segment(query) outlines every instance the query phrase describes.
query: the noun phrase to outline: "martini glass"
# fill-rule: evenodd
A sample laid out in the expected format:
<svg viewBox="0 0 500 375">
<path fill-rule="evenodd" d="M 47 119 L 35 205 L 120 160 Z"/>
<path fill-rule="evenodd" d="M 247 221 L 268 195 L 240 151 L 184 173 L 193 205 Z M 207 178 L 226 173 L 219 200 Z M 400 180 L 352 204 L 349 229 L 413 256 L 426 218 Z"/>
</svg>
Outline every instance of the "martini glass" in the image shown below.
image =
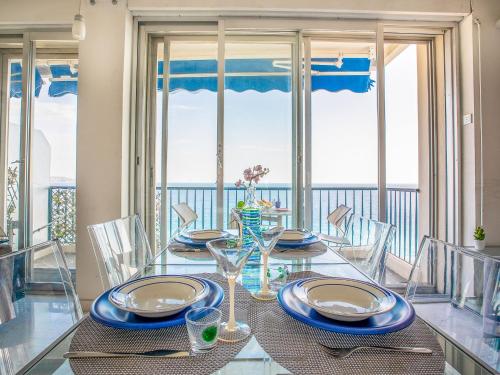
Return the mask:
<svg viewBox="0 0 500 375">
<path fill-rule="evenodd" d="M 269 288 L 268 259 L 271 252 L 274 248 L 277 242 L 281 237 L 286 228 L 280 226 L 270 228 L 262 226 L 260 228 L 260 235 L 255 234 L 253 230 L 249 227 L 246 228 L 257 244 L 262 254 L 263 268 L 263 278 L 260 290 L 252 293 L 253 297 L 260 300 L 272 300 L 276 298 L 277 292 Z M 244 226 L 240 216 L 237 211 L 233 209 L 232 214 L 235 220 L 240 224 L 240 232 Z"/>
<path fill-rule="evenodd" d="M 244 244 L 241 237 L 236 238 L 220 239 L 207 242 L 207 246 L 210 252 L 216 260 L 228 281 L 230 302 L 229 313 L 229 321 L 221 323 L 220 329 L 219 340 L 227 342 L 236 342 L 246 339 L 250 334 L 250 328 L 246 323 L 235 320 L 234 296 L 236 280 L 240 273 L 248 258 L 257 247 L 255 242 Z"/>
<path fill-rule="evenodd" d="M 275 227 L 269 228 L 265 227 L 261 227 L 261 235 L 259 236 L 255 235 L 253 231 L 249 227 L 248 229 L 258 246 L 262 254 L 263 268 L 263 277 L 260 290 L 252 293 L 253 297 L 260 300 L 272 300 L 276 298 L 277 292 L 269 288 L 268 276 L 268 258 L 271 252 L 274 248 L 277 242 L 281 237 L 285 229 L 284 227 Z"/>
</svg>

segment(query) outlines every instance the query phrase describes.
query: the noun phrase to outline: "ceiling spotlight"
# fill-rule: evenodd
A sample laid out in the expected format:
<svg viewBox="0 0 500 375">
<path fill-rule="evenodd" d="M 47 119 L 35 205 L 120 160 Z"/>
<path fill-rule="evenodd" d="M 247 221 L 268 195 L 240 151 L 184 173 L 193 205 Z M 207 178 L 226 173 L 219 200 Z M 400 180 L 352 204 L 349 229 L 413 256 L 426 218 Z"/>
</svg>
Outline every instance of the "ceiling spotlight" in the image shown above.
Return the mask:
<svg viewBox="0 0 500 375">
<path fill-rule="evenodd" d="M 79 40 L 81 41 L 85 39 L 86 33 L 86 26 L 84 18 L 81 14 L 81 0 L 80 0 L 78 14 L 75 15 L 72 27 L 72 35 L 74 39 Z"/>
<path fill-rule="evenodd" d="M 72 27 L 72 34 L 74 39 L 79 40 L 81 41 L 85 39 L 86 33 L 86 26 L 84 18 L 81 14 L 76 14 L 78 15 L 75 15 Z"/>
</svg>

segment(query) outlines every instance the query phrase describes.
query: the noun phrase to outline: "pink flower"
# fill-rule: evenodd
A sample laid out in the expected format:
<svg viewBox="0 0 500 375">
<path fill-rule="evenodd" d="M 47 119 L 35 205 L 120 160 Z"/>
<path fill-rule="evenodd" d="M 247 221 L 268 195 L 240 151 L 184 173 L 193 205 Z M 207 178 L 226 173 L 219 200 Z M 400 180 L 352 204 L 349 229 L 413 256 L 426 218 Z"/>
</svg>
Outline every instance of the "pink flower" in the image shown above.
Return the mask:
<svg viewBox="0 0 500 375">
<path fill-rule="evenodd" d="M 247 181 L 251 181 L 253 177 L 253 174 L 251 168 L 248 168 L 244 170 L 243 175 L 245 180 Z"/>
<path fill-rule="evenodd" d="M 257 183 L 259 182 L 260 178 L 261 177 L 257 176 L 255 177 L 254 178 L 254 182 Z"/>
<path fill-rule="evenodd" d="M 254 167 L 254 170 L 257 172 L 261 172 L 263 169 L 262 165 L 258 165 Z"/>
<path fill-rule="evenodd" d="M 243 184 L 243 182 L 240 178 L 239 180 L 235 182 L 235 186 L 238 188 L 242 186 Z"/>
</svg>

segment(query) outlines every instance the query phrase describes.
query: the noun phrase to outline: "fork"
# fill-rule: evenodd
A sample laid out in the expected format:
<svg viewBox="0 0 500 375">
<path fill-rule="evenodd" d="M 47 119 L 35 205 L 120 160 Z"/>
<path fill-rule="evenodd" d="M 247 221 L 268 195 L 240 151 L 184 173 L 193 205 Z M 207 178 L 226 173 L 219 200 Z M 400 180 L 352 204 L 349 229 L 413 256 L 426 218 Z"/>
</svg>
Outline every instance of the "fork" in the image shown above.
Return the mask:
<svg viewBox="0 0 500 375">
<path fill-rule="evenodd" d="M 336 348 L 330 347 L 321 343 L 318 343 L 325 352 L 330 355 L 338 359 L 346 358 L 353 353 L 359 350 L 367 349 L 371 349 L 391 351 L 408 353 L 431 354 L 434 352 L 431 349 L 419 347 L 403 347 L 381 346 L 359 346 L 347 348 Z"/>
</svg>

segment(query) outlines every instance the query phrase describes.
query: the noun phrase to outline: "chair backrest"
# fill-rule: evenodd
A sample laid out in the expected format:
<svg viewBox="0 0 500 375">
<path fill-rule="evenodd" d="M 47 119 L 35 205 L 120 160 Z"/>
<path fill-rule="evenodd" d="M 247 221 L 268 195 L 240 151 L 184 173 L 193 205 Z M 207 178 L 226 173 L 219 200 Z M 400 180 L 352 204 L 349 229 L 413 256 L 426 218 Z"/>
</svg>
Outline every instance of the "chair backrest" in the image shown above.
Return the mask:
<svg viewBox="0 0 500 375">
<path fill-rule="evenodd" d="M 185 228 L 198 219 L 198 215 L 195 211 L 191 209 L 187 203 L 181 203 L 173 205 L 172 206 L 173 210 L 175 211 L 181 220 L 181 227 Z"/>
<path fill-rule="evenodd" d="M 328 222 L 334 226 L 337 230 L 343 231 L 342 226 L 347 214 L 352 210 L 351 208 L 344 205 L 339 205 L 336 209 L 329 214 L 327 218 Z"/>
<path fill-rule="evenodd" d="M 144 227 L 138 215 L 131 216 L 103 223 L 88 226 L 88 228 L 98 265 L 101 280 L 104 290 L 111 288 L 124 282 L 137 274 L 142 272 L 152 259 L 153 255 L 145 231 Z"/>
<path fill-rule="evenodd" d="M 405 293 L 406 298 L 417 301 L 444 300 L 453 301 L 458 304 L 462 304 L 460 299 L 474 294 L 479 284 L 490 282 L 494 284 L 498 283 L 500 293 L 500 259 L 487 256 L 479 252 L 426 236 L 424 236 L 412 267 Z M 489 272 L 478 279 L 478 270 L 489 267 Z M 500 298 L 499 301 L 499 311 L 500 309 Z"/>
<path fill-rule="evenodd" d="M 381 281 L 384 274 L 386 258 L 395 232 L 395 227 L 390 224 L 380 222 L 354 214 L 352 214 L 348 221 L 344 240 L 338 250 L 343 256 L 371 278 L 376 281 Z"/>
<path fill-rule="evenodd" d="M 0 256 L 0 374 L 13 374 L 18 372 L 82 318 L 83 314 L 60 244 L 56 241 L 50 241 L 33 246 L 24 250 L 12 252 L 6 255 Z"/>
<path fill-rule="evenodd" d="M 500 259 L 486 255 L 480 252 L 426 236 L 424 236 L 413 264 L 406 288 L 405 298 L 412 302 L 420 316 L 432 324 L 447 331 L 454 324 L 467 328 L 464 335 L 470 343 L 481 343 L 488 337 L 497 341 L 500 336 Z M 496 354 L 499 346 L 493 345 L 493 347 Z M 458 342 L 462 341 L 458 336 Z"/>
</svg>

